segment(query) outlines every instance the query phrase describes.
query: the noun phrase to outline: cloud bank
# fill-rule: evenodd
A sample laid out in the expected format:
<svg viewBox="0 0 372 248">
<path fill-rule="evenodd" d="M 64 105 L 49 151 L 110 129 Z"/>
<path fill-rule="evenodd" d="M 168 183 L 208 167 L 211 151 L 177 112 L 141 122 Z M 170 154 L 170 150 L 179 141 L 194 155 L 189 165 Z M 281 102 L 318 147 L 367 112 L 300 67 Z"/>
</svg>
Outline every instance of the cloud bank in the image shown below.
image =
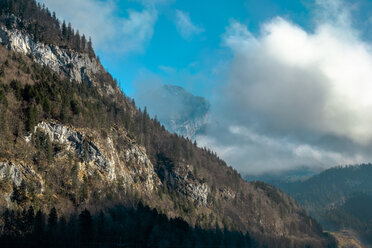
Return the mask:
<svg viewBox="0 0 372 248">
<path fill-rule="evenodd" d="M 208 135 L 197 138 L 200 144 L 210 146 L 231 164 L 243 172 L 252 173 L 260 173 L 291 169 L 298 166 L 327 167 L 343 164 L 350 164 L 371 161 L 370 149 L 372 148 L 372 45 L 359 38 L 359 32 L 353 28 L 350 9 L 340 1 L 318 1 L 317 20 L 314 30 L 309 31 L 281 17 L 277 17 L 263 24 L 259 35 L 252 34 L 245 25 L 235 21 L 231 22 L 223 36 L 223 45 L 232 51 L 233 57 L 229 69 L 229 81 L 215 94 L 225 97 L 215 102 L 214 121 Z"/>
<path fill-rule="evenodd" d="M 104 1 L 97 0 L 37 0 L 41 3 L 44 3 L 49 9 L 57 11 L 58 18 L 73 23 L 74 27 L 78 28 L 80 32 L 92 37 L 94 48 L 113 53 L 142 52 L 152 37 L 154 30 L 154 26 L 157 20 L 158 14 L 155 7 L 156 1 L 140 1 L 143 5 L 143 9 L 139 11 L 133 10 L 128 10 L 127 17 L 121 17 L 116 14 L 118 7 L 114 0 Z"/>
</svg>

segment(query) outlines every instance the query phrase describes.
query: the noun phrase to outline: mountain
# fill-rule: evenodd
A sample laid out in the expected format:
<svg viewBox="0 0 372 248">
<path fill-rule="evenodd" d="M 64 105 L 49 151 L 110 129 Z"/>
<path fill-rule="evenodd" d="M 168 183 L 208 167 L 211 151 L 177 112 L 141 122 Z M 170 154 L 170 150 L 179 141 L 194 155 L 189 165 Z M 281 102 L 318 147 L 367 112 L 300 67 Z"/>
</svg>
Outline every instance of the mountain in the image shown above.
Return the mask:
<svg viewBox="0 0 372 248">
<path fill-rule="evenodd" d="M 309 178 L 292 182 L 288 181 L 271 181 L 272 184 L 286 192 L 292 196 L 316 219 L 324 226 L 331 230 L 341 230 L 345 228 L 351 229 L 358 233 L 362 239 L 372 245 L 372 228 L 371 224 L 372 216 L 369 211 L 372 207 L 372 164 L 363 164 L 361 165 L 331 168 Z"/>
<path fill-rule="evenodd" d="M 178 135 L 190 138 L 191 140 L 198 132 L 202 132 L 203 128 L 205 128 L 207 124 L 207 119 L 210 108 L 209 102 L 204 98 L 197 96 L 195 96 L 186 91 L 182 87 L 171 85 L 164 85 L 163 88 L 165 94 L 161 98 L 167 101 L 171 99 L 177 104 L 172 106 L 180 106 L 180 108 L 171 108 L 170 115 L 158 120 L 165 123 L 165 127 L 171 132 L 177 133 Z"/>
<path fill-rule="evenodd" d="M 203 131 L 208 123 L 208 116 L 210 109 L 210 103 L 204 98 L 199 96 L 195 96 L 188 92 L 180 86 L 172 85 L 161 85 L 150 89 L 146 89 L 146 91 L 139 95 L 137 101 L 143 106 L 148 107 L 148 111 L 152 116 L 156 115 L 161 124 L 163 124 L 168 131 L 194 140 L 196 134 L 203 132 Z M 158 96 L 155 98 L 152 96 Z"/>
<path fill-rule="evenodd" d="M 360 193 L 358 194 L 354 194 L 347 198 L 344 203 L 336 206 L 332 209 L 327 211 L 324 218 L 328 225 L 332 226 L 332 228 L 338 230 L 349 229 L 355 231 L 357 237 L 370 247 L 372 246 L 372 215 L 370 210 L 372 209 L 372 196 L 366 194 Z"/>
<path fill-rule="evenodd" d="M 138 246 L 151 248 L 151 241 L 160 239 L 163 230 L 173 230 L 187 235 L 190 247 L 213 245 L 197 241 L 225 240 L 221 246 L 233 247 L 228 241 L 235 239 L 239 241 L 234 247 L 334 247 L 334 240 L 323 232 L 321 226 L 306 214 L 297 202 L 280 190 L 261 182 L 246 183 L 236 171 L 208 150 L 199 148 L 187 139 L 170 133 L 156 120 L 150 118 L 146 111 L 141 111 L 135 106 L 134 101 L 123 94 L 110 74 L 106 72 L 88 42 L 68 25 L 60 25 L 54 14 L 32 0 L 7 0 L 0 3 L 0 179 L 1 241 L 13 247 L 21 244 L 38 245 L 42 237 L 52 241 L 54 246 L 67 247 L 80 247 L 101 242 L 108 246 L 114 237 L 121 246 L 123 241 L 131 243 L 142 240 Z M 161 247 L 172 247 L 175 237 L 170 234 Z M 70 240 L 73 244 L 63 245 Z"/>
</svg>

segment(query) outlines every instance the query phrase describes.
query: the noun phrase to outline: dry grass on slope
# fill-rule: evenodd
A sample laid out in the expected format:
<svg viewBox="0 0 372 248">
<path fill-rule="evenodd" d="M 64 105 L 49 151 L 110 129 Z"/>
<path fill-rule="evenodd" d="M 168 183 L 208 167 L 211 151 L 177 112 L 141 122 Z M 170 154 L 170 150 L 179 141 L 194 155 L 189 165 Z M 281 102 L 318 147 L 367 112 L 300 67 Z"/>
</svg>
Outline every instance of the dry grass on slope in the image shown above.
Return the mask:
<svg viewBox="0 0 372 248">
<path fill-rule="evenodd" d="M 336 232 L 331 232 L 331 233 L 336 239 L 338 248 L 364 248 L 368 246 L 363 245 L 361 242 L 354 233 L 350 230 L 341 230 Z"/>
</svg>

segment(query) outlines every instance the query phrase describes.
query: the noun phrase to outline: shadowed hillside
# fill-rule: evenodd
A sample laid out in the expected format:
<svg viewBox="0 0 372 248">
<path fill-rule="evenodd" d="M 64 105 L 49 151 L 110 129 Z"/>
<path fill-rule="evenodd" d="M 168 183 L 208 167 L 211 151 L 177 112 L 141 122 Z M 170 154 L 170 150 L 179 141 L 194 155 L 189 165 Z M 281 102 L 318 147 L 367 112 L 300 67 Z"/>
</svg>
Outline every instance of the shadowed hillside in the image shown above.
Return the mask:
<svg viewBox="0 0 372 248">
<path fill-rule="evenodd" d="M 372 245 L 372 230 L 371 221 L 372 216 L 370 212 L 372 205 L 372 164 L 363 164 L 354 166 L 340 167 L 331 168 L 319 174 L 302 181 L 288 182 L 272 181 L 272 183 L 295 198 L 311 215 L 321 222 L 324 227 L 331 230 L 341 230 L 345 228 L 354 230 L 365 241 Z"/>
</svg>

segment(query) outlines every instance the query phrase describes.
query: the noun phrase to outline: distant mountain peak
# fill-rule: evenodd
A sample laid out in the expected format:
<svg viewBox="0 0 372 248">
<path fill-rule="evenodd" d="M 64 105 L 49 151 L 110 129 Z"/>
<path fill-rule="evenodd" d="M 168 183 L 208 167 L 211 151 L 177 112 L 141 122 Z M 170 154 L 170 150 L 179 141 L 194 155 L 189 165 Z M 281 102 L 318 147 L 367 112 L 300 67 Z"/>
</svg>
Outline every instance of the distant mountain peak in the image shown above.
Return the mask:
<svg viewBox="0 0 372 248">
<path fill-rule="evenodd" d="M 200 96 L 195 96 L 180 86 L 167 84 L 159 87 L 155 90 L 158 97 L 154 97 L 152 93 L 145 93 L 140 98 L 140 105 L 147 106 L 151 115 L 155 116 L 156 115 L 161 123 L 165 126 L 168 131 L 192 139 L 199 133 L 203 131 L 208 122 L 208 116 L 210 109 L 210 104 L 207 99 Z"/>
</svg>

